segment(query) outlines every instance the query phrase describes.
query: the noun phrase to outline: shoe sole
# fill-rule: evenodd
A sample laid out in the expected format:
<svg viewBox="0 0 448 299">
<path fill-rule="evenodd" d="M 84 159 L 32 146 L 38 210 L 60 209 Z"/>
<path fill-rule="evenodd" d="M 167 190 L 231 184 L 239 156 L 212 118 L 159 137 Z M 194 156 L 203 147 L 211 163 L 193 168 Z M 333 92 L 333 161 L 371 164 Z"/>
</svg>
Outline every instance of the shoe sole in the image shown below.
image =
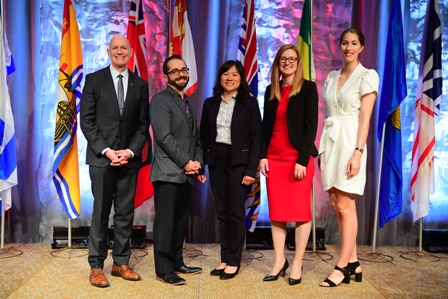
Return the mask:
<svg viewBox="0 0 448 299">
<path fill-rule="evenodd" d="M 111 275 L 116 277 L 120 277 L 126 280 L 131 281 L 137 281 L 141 280 L 141 277 L 137 278 L 126 278 L 121 275 L 119 274 L 121 273 L 113 272 L 112 271 Z"/>
<path fill-rule="evenodd" d="M 186 275 L 191 275 L 198 274 L 203 272 L 203 270 L 199 270 L 201 271 L 187 273 L 175 271 L 177 274 Z"/>
<path fill-rule="evenodd" d="M 163 280 L 163 279 L 156 276 L 156 280 L 160 281 L 166 284 L 173 285 L 173 286 L 186 284 L 186 282 L 185 281 L 176 283 L 170 283 Z"/>
<path fill-rule="evenodd" d="M 109 283 L 105 284 L 95 284 L 90 281 L 91 285 L 95 287 L 104 288 L 110 286 L 110 285 Z"/>
</svg>

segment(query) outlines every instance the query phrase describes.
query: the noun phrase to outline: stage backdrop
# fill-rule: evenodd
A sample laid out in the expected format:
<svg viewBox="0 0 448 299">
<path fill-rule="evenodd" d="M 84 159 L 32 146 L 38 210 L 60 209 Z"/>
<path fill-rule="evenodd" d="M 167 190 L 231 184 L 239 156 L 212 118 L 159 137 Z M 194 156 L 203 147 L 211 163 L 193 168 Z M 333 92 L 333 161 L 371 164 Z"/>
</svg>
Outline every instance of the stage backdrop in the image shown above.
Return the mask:
<svg viewBox="0 0 448 299">
<path fill-rule="evenodd" d="M 61 204 L 56 198 L 52 177 L 53 142 L 55 118 L 63 0 L 48 0 L 36 1 L 16 0 L 5 3 L 6 30 L 17 69 L 10 79 L 12 106 L 16 125 L 19 185 L 13 189 L 13 205 L 8 218 L 11 242 L 51 242 L 53 226 L 67 226 L 67 218 Z M 365 67 L 374 68 L 382 75 L 385 46 L 391 1 L 313 0 L 313 43 L 319 92 L 328 72 L 343 66 L 337 43 L 340 33 L 351 24 L 359 26 L 366 34 L 366 48 L 360 59 Z M 200 119 L 203 100 L 211 95 L 218 67 L 226 60 L 236 58 L 244 0 L 187 0 L 188 15 L 191 25 L 197 60 L 199 88 L 191 98 Z M 403 0 L 408 94 L 402 106 L 403 182 L 403 214 L 379 231 L 379 244 L 400 245 L 415 245 L 418 237 L 418 226 L 413 225 L 409 194 L 410 159 L 413 137 L 414 105 L 418 71 L 419 55 L 426 1 Z M 106 51 L 109 39 L 116 34 L 126 35 L 130 0 L 73 1 L 83 48 L 84 72 L 87 74 L 107 66 L 109 62 Z M 255 0 L 257 40 L 260 70 L 259 76 L 260 106 L 262 110 L 264 90 L 269 83 L 269 68 L 277 50 L 283 43 L 297 44 L 303 4 L 302 0 Z M 168 52 L 167 47 L 173 1 L 143 0 L 144 6 L 150 96 L 165 87 L 160 67 Z M 436 128 L 437 141 L 435 162 L 436 176 L 436 194 L 431 197 L 430 214 L 425 219 L 425 228 L 448 228 L 448 189 L 445 181 L 448 177 L 448 164 L 445 158 L 448 154 L 446 101 L 442 105 L 442 119 Z M 196 184 L 193 190 L 188 242 L 218 242 L 218 224 L 215 216 L 213 200 L 208 182 L 204 185 Z M 359 244 L 371 244 L 377 177 L 379 144 L 376 138 L 376 113 L 372 119 L 369 141 L 368 181 L 365 193 L 357 202 L 359 221 Z M 319 171 L 315 176 L 316 225 L 325 228 L 328 243 L 336 244 L 339 240 L 336 220 L 326 193 L 322 191 Z M 73 222 L 73 226 L 90 225 L 92 202 L 88 169 L 85 163 L 85 139 L 79 129 L 78 134 L 81 189 L 81 216 Z M 151 237 L 154 210 L 152 200 L 148 200 L 136 211 L 135 224 L 147 225 L 148 236 Z M 269 226 L 266 193 L 263 187 L 259 226 Z M 448 32 L 447 0 L 439 2 L 444 33 Z M 319 106 L 319 128 L 316 143 L 318 147 L 325 111 L 322 97 Z M 447 51 L 445 34 L 443 42 L 444 76 L 446 80 Z M 446 100 L 448 91 L 445 84 L 443 93 Z"/>
</svg>

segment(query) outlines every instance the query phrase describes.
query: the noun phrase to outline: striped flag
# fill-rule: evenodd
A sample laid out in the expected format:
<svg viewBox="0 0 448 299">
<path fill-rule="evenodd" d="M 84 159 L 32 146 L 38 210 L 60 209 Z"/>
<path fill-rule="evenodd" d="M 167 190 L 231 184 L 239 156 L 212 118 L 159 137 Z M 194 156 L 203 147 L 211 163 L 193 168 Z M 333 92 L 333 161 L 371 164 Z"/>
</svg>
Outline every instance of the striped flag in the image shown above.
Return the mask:
<svg viewBox="0 0 448 299">
<path fill-rule="evenodd" d="M 258 64 L 257 48 L 256 35 L 255 19 L 254 6 L 254 0 L 246 0 L 243 13 L 243 23 L 241 27 L 241 31 L 238 50 L 238 59 L 244 67 L 244 73 L 247 81 L 250 87 L 251 93 L 254 97 L 258 97 L 258 73 L 259 69 Z"/>
<path fill-rule="evenodd" d="M 190 79 L 185 91 L 187 96 L 189 96 L 195 92 L 198 86 L 195 54 L 193 41 L 189 23 L 187 13 L 186 0 L 176 0 L 174 10 L 171 34 L 170 37 L 170 49 L 169 54 L 170 56 L 176 54 L 181 56 L 189 69 L 189 75 Z"/>
<path fill-rule="evenodd" d="M 5 211 L 11 207 L 11 188 L 17 184 L 17 170 L 16 147 L 16 141 L 14 123 L 7 83 L 7 76 L 14 71 L 12 56 L 7 43 L 3 25 L 3 12 L 0 10 L 0 95 L 0 201 L 3 200 L 5 205 Z"/>
<path fill-rule="evenodd" d="M 146 43 L 144 17 L 143 8 L 143 4 L 141 0 L 132 0 L 130 8 L 127 37 L 130 43 L 130 47 L 134 50 L 132 55 L 128 63 L 128 68 L 148 82 L 148 74 L 146 60 Z M 152 154 L 152 145 L 150 137 L 149 137 L 144 146 L 142 153 L 142 167 L 139 171 L 138 176 L 134 201 L 134 208 L 138 207 L 153 196 L 154 192 L 153 185 L 149 180 L 150 174 Z"/>
<path fill-rule="evenodd" d="M 385 66 L 382 83 L 382 88 L 380 96 L 380 104 L 377 135 L 380 142 L 382 140 L 383 124 L 385 127 L 385 133 L 383 146 L 384 152 L 380 182 L 379 207 L 379 217 L 380 227 L 384 227 L 385 223 L 399 216 L 402 211 L 402 155 L 401 128 L 400 105 L 407 95 L 406 77 L 406 65 L 404 57 L 404 50 L 402 16 L 400 0 L 393 0 L 389 23 L 385 57 Z"/>
<path fill-rule="evenodd" d="M 53 179 L 58 195 L 67 214 L 70 219 L 74 219 L 78 217 L 80 213 L 80 201 L 77 136 L 77 117 L 79 109 L 82 90 L 81 83 L 83 76 L 82 49 L 75 11 L 71 0 L 65 0 L 63 14 L 60 59 L 60 65 L 58 79 L 59 84 L 54 144 L 53 173 L 54 171 Z"/>
<path fill-rule="evenodd" d="M 258 61 L 257 50 L 256 33 L 254 7 L 254 0 L 246 0 L 243 13 L 243 22 L 241 27 L 241 31 L 238 50 L 238 59 L 242 64 L 244 68 L 244 73 L 247 81 L 250 87 L 251 93 L 254 97 L 258 97 Z M 255 182 L 247 187 L 247 192 L 245 204 L 246 212 L 246 228 L 251 232 L 253 232 L 257 221 L 260 208 L 260 179 L 259 168 L 256 173 Z"/>
<path fill-rule="evenodd" d="M 312 3 L 309 2 L 312 0 L 305 0 L 304 5 L 302 12 L 302 16 L 301 20 L 299 37 L 298 42 L 298 48 L 302 58 L 303 70 L 304 71 L 303 75 L 306 80 L 314 81 L 316 78 L 316 74 L 314 64 L 314 60 L 312 42 Z"/>
<path fill-rule="evenodd" d="M 428 215 L 430 194 L 434 194 L 434 166 L 435 126 L 440 118 L 440 104 L 442 100 L 442 62 L 441 58 L 442 52 L 442 28 L 438 2 L 437 0 L 429 0 L 426 13 L 424 27 L 422 44 L 420 54 L 420 62 L 416 106 L 414 128 L 414 143 L 412 153 L 411 180 L 411 208 L 413 212 L 413 220 L 414 222 L 423 217 Z"/>
</svg>

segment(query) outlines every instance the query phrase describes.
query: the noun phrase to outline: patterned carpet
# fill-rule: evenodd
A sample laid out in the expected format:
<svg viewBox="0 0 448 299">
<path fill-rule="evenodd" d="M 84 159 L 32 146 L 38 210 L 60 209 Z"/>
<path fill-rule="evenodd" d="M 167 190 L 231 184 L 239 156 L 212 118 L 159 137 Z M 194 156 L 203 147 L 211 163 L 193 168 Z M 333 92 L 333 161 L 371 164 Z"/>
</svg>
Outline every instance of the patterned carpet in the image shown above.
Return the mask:
<svg viewBox="0 0 448 299">
<path fill-rule="evenodd" d="M 239 274 L 234 280 L 222 281 L 207 274 L 219 263 L 219 246 L 215 244 L 187 244 L 185 252 L 185 262 L 189 265 L 204 267 L 204 274 L 185 276 L 187 285 L 174 287 L 155 280 L 152 244 L 144 250 L 134 250 L 130 266 L 142 276 L 142 280 L 138 282 L 127 281 L 110 275 L 112 259 L 108 257 L 104 269 L 111 286 L 103 289 L 92 287 L 88 281 L 89 267 L 87 261 L 87 251 L 83 249 L 68 250 L 52 253 L 50 244 L 8 244 L 0 254 L 1 271 L 0 276 L 0 298 L 192 298 L 239 298 L 277 298 L 281 299 L 296 298 L 448 298 L 448 254 L 416 254 L 416 247 L 379 247 L 376 251 L 379 255 L 370 254 L 371 248 L 367 246 L 358 247 L 363 268 L 363 283 L 356 283 L 352 279 L 350 284 L 332 288 L 324 288 L 317 286 L 331 271 L 338 255 L 339 248 L 335 246 L 328 246 L 326 251 L 319 251 L 317 255 L 311 252 L 306 254 L 304 264 L 304 273 L 302 283 L 295 286 L 288 286 L 287 279 L 290 269 L 288 269 L 286 277 L 274 282 L 263 282 L 262 278 L 268 273 L 273 262 L 273 250 L 245 251 L 243 255 L 243 263 Z M 287 257 L 291 263 L 293 257 L 293 252 L 287 250 Z M 393 261 L 384 262 L 386 258 Z"/>
</svg>

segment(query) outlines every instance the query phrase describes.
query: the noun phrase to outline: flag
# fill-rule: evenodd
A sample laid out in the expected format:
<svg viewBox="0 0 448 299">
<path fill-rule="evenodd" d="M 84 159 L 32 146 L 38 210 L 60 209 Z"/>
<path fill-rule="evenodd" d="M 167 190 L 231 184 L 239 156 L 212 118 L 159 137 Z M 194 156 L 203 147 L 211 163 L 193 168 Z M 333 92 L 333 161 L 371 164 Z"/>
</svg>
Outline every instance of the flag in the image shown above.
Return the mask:
<svg viewBox="0 0 448 299">
<path fill-rule="evenodd" d="M 146 42 L 144 18 L 143 8 L 143 4 L 141 0 L 132 0 L 130 8 L 127 37 L 131 47 L 134 51 L 128 63 L 128 68 L 145 80 L 148 81 L 148 74 L 146 60 Z M 136 208 L 143 204 L 143 202 L 149 199 L 153 196 L 154 192 L 153 186 L 149 179 L 151 166 L 152 152 L 152 145 L 150 136 L 145 143 L 142 153 L 142 166 L 139 171 L 134 199 L 134 208 Z"/>
<path fill-rule="evenodd" d="M 442 29 L 438 3 L 438 0 L 429 0 L 426 13 L 424 27 L 422 44 L 420 54 L 420 62 L 414 127 L 414 143 L 412 153 L 411 180 L 411 208 L 413 212 L 413 222 L 427 215 L 429 210 L 429 195 L 434 193 L 434 166 L 435 126 L 440 118 L 440 104 L 442 100 L 442 62 L 441 58 L 442 54 Z"/>
<path fill-rule="evenodd" d="M 0 10 L 0 82 L 0 154 L 0 201 L 4 200 L 5 210 L 10 208 L 12 203 L 11 198 L 11 188 L 17 184 L 17 171 L 16 144 L 14 122 L 8 89 L 7 82 L 7 75 L 8 75 L 15 70 L 11 68 L 12 56 L 7 43 L 3 25 L 3 12 Z"/>
<path fill-rule="evenodd" d="M 254 0 L 246 0 L 243 13 L 243 23 L 242 23 L 238 49 L 238 56 L 237 60 L 240 61 L 244 69 L 244 74 L 249 85 L 251 93 L 254 97 L 258 97 L 258 70 L 259 72 L 258 62 L 255 21 L 254 4 Z M 257 221 L 260 207 L 260 180 L 259 169 L 257 169 L 255 182 L 247 187 L 247 191 L 245 203 L 246 215 L 246 228 L 251 232 L 253 232 Z"/>
<path fill-rule="evenodd" d="M 381 143 L 382 138 L 383 124 L 385 127 L 383 148 L 384 152 L 382 162 L 382 166 L 380 182 L 379 207 L 379 219 L 381 229 L 389 221 L 399 216 L 402 211 L 402 155 L 400 105 L 407 94 L 403 36 L 402 17 L 400 0 L 393 0 L 389 23 L 384 66 L 385 65 L 382 83 L 382 88 L 380 96 L 380 103 L 377 133 L 378 139 Z"/>
<path fill-rule="evenodd" d="M 195 54 L 193 41 L 189 23 L 187 13 L 186 0 L 176 0 L 174 10 L 171 34 L 170 37 L 170 49 L 169 54 L 170 56 L 176 54 L 181 56 L 189 69 L 189 77 L 190 79 L 185 91 L 187 96 L 189 96 L 195 92 L 198 86 L 197 78 L 198 78 L 197 74 Z"/>
<path fill-rule="evenodd" d="M 303 75 L 306 80 L 314 81 L 316 79 L 316 75 L 314 65 L 314 60 L 312 42 L 312 5 L 310 4 L 310 0 L 305 0 L 304 5 L 302 12 L 302 16 L 301 20 L 299 37 L 298 42 L 298 48 L 302 58 L 303 70 Z"/>
<path fill-rule="evenodd" d="M 259 69 L 258 64 L 257 48 L 256 35 L 255 19 L 254 6 L 254 0 L 246 0 L 243 13 L 243 22 L 241 28 L 238 51 L 238 61 L 240 61 L 243 66 L 246 79 L 250 87 L 251 93 L 254 97 L 258 97 L 258 73 Z"/>
<path fill-rule="evenodd" d="M 81 86 L 83 74 L 82 51 L 80 37 L 74 8 L 71 0 L 65 0 L 63 14 L 60 59 L 60 65 L 58 77 L 59 86 L 58 91 L 54 145 L 53 172 L 53 179 L 58 195 L 67 214 L 70 219 L 74 219 L 78 217 L 80 213 L 80 201 L 77 136 L 77 119 L 82 91 Z"/>
</svg>

